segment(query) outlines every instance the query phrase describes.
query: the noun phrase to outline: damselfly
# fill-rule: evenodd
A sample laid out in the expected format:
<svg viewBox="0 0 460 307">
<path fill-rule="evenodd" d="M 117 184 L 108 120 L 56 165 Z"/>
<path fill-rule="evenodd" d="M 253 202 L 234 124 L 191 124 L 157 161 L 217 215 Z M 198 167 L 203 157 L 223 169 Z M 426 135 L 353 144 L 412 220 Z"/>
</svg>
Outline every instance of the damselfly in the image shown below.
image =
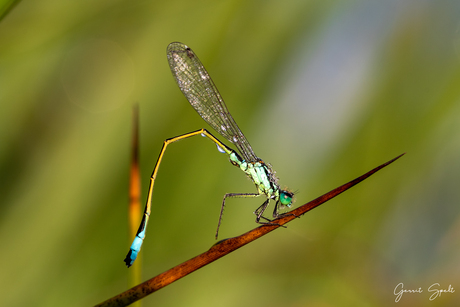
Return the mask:
<svg viewBox="0 0 460 307">
<path fill-rule="evenodd" d="M 199 135 L 208 138 L 216 144 L 219 151 L 228 155 L 231 163 L 241 169 L 254 183 L 257 189 L 257 193 L 225 193 L 222 203 L 215 237 L 217 238 L 226 199 L 230 197 L 241 197 L 246 198 L 266 195 L 266 201 L 254 211 L 257 224 L 275 224 L 270 220 L 262 215 L 272 199 L 275 203 L 273 214 L 274 218 L 281 217 L 279 210 L 292 205 L 294 193 L 287 190 L 280 189 L 277 178 L 270 165 L 265 163 L 255 155 L 254 151 L 229 112 L 223 100 L 205 68 L 193 51 L 187 46 L 181 43 L 173 42 L 167 48 L 167 57 L 171 71 L 177 84 L 191 105 L 208 124 L 226 139 L 235 145 L 239 153 L 227 146 L 215 137 L 207 129 L 202 129 L 165 140 L 158 159 L 152 173 L 144 215 L 133 243 L 124 261 L 129 268 L 136 258 L 145 237 L 146 228 L 150 217 L 152 194 L 156 176 L 167 146 L 172 143 L 192 136 Z"/>
</svg>

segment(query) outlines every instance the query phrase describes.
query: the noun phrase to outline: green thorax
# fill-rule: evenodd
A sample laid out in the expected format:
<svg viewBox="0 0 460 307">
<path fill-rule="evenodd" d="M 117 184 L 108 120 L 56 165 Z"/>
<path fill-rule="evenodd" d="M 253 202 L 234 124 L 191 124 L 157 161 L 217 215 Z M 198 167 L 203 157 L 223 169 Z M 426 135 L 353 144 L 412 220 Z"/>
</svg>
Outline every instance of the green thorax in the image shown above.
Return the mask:
<svg viewBox="0 0 460 307">
<path fill-rule="evenodd" d="M 265 194 L 269 198 L 273 199 L 278 202 L 279 197 L 280 189 L 277 183 L 278 180 L 274 174 L 274 172 L 269 165 L 265 164 L 262 160 L 255 162 L 248 162 L 243 159 L 234 151 L 229 154 L 230 162 L 234 165 L 239 167 L 255 184 L 260 194 Z"/>
</svg>

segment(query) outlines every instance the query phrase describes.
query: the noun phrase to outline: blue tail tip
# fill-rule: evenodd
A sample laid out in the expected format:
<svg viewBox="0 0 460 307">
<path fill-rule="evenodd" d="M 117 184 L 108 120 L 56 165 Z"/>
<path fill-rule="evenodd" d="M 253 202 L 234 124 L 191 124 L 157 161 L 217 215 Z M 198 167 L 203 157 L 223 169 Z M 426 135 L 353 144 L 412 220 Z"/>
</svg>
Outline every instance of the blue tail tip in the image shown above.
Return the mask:
<svg viewBox="0 0 460 307">
<path fill-rule="evenodd" d="M 124 261 L 126 264 L 128 268 L 132 265 L 137 257 L 138 252 L 136 251 L 130 250 L 127 255 Z"/>
<path fill-rule="evenodd" d="M 139 251 L 140 251 L 143 241 L 143 237 L 145 236 L 145 232 L 141 232 L 140 234 L 136 235 L 128 253 L 124 261 L 129 269 L 130 265 L 131 266 L 136 259 Z"/>
</svg>

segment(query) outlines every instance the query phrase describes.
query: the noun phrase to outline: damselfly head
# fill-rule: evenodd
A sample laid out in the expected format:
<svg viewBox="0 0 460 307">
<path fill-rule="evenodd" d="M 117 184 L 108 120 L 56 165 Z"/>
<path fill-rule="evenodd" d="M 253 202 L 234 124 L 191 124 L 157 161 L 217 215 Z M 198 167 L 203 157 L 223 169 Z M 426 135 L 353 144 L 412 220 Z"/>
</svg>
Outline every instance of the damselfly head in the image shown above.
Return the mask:
<svg viewBox="0 0 460 307">
<path fill-rule="evenodd" d="M 286 190 L 281 190 L 280 193 L 279 200 L 283 206 L 291 207 L 289 206 L 291 206 L 294 194 L 294 193 L 291 192 Z"/>
</svg>

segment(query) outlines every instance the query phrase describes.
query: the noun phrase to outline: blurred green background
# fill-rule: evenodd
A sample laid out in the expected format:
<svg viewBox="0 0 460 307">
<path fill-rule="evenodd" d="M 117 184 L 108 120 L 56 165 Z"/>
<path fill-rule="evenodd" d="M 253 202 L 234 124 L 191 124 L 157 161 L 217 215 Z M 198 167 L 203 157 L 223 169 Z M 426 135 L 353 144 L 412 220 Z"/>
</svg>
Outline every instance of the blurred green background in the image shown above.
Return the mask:
<svg viewBox="0 0 460 307">
<path fill-rule="evenodd" d="M 282 184 L 297 192 L 295 205 L 301 205 L 406 151 L 406 156 L 340 196 L 288 225 L 142 300 L 145 306 L 387 306 L 395 304 L 394 288 L 402 281 L 405 289 L 423 289 L 422 293 L 403 295 L 398 306 L 460 306 L 460 2 L 456 0 L 398 1 L 65 1 L 21 1 L 0 23 L 0 198 L 0 286 L 3 306 L 86 306 L 96 304 L 128 289 L 128 271 L 123 262 L 132 239 L 128 237 L 127 210 L 132 105 L 140 105 L 140 130 L 143 200 L 163 139 L 208 126 L 188 104 L 172 78 L 166 59 L 166 46 L 173 41 L 183 42 L 195 51 L 209 71 L 233 115 L 258 155 L 275 168 Z M 213 243 L 222 197 L 226 192 L 254 192 L 254 185 L 204 138 L 192 138 L 169 147 L 155 186 L 151 222 L 142 251 L 144 281 L 208 249 Z M 253 213 L 262 200 L 231 199 L 227 203 L 220 238 L 235 236 L 256 227 Z M 429 301 L 428 287 L 436 282 L 445 290 L 451 285 L 456 291 Z"/>
</svg>

